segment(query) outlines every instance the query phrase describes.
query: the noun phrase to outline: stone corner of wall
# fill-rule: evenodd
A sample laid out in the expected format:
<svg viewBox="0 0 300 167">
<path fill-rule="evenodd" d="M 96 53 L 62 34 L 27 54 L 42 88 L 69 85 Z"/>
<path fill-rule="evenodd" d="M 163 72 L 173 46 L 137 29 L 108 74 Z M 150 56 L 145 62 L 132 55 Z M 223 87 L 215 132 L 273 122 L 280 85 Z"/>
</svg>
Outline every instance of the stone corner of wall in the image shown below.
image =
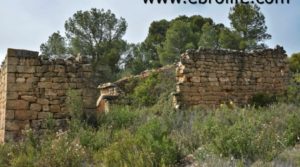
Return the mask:
<svg viewBox="0 0 300 167">
<path fill-rule="evenodd" d="M 27 57 L 34 58 L 39 56 L 39 52 L 35 51 L 33 51 L 22 49 L 18 49 L 8 48 L 7 51 L 7 55 L 5 56 L 10 57 Z"/>
</svg>

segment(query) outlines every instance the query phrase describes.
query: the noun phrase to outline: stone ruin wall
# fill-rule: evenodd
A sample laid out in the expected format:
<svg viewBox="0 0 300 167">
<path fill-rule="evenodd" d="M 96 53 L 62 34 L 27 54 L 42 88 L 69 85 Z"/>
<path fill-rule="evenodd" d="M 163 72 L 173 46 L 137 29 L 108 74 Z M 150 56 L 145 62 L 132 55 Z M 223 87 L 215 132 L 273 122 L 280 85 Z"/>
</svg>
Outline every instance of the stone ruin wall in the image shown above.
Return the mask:
<svg viewBox="0 0 300 167">
<path fill-rule="evenodd" d="M 99 96 L 99 91 L 97 87 L 99 83 L 100 74 L 93 75 L 91 65 L 84 59 L 78 59 L 70 58 L 66 60 L 59 59 L 55 60 L 49 60 L 40 58 L 37 52 L 22 50 L 8 49 L 6 58 L 2 65 L 0 73 L 0 142 L 6 141 L 12 139 L 19 139 L 23 130 L 28 127 L 41 132 L 46 128 L 47 119 L 53 118 L 57 127 L 63 127 L 69 117 L 69 112 L 66 105 L 67 91 L 71 89 L 78 91 L 83 99 L 85 112 L 93 113 L 96 109 L 97 99 Z M 174 97 L 175 107 L 184 106 L 202 105 L 207 106 L 216 106 L 231 101 L 239 105 L 247 104 L 252 97 L 258 93 L 281 94 L 286 90 L 289 77 L 289 73 L 287 61 L 287 56 L 281 46 L 274 49 L 269 49 L 258 52 L 248 53 L 233 51 L 202 49 L 195 51 L 188 51 L 182 55 L 181 60 L 178 64 L 176 71 L 177 88 Z M 122 83 L 127 81 L 126 78 L 115 83 L 118 87 L 122 87 Z M 101 91 L 112 88 L 103 88 L 99 87 Z M 99 97 L 99 101 L 108 99 Z M 141 77 L 146 77 L 146 74 L 141 74 Z M 100 104 L 98 107 L 103 110 Z M 106 93 L 105 96 L 110 95 Z"/>
<path fill-rule="evenodd" d="M 21 137 L 22 130 L 26 128 L 31 128 L 35 130 L 42 131 L 46 128 L 46 121 L 49 117 L 53 119 L 57 127 L 64 127 L 66 120 L 69 116 L 68 109 L 66 105 L 67 91 L 70 90 L 75 90 L 79 92 L 83 100 L 85 112 L 91 112 L 95 111 L 97 97 L 99 96 L 97 87 L 99 83 L 95 78 L 100 78 L 93 76 L 92 67 L 85 59 L 75 60 L 75 58 L 70 58 L 66 60 L 60 59 L 52 60 L 42 59 L 37 52 L 22 50 L 8 49 L 6 58 L 2 65 L 0 76 L 0 142 L 6 141 L 9 139 L 17 139 Z"/>
<path fill-rule="evenodd" d="M 7 75 L 7 70 L 6 66 L 7 66 L 6 60 L 5 60 L 2 65 L 2 67 L 0 73 L 0 143 L 4 142 L 5 126 L 5 113 L 6 99 L 6 95 L 7 83 L 6 85 L 7 78 L 6 73 Z"/>
<path fill-rule="evenodd" d="M 232 102 L 239 105 L 247 104 L 254 95 L 260 93 L 265 93 L 274 95 L 283 94 L 287 87 L 289 75 L 287 56 L 282 48 L 278 46 L 276 49 L 268 49 L 251 53 L 240 52 L 236 51 L 201 49 L 194 51 L 188 51 L 181 56 L 181 60 L 176 69 L 176 74 L 177 88 L 174 101 L 177 107 L 184 106 L 202 105 L 205 106 L 217 106 L 223 103 Z"/>
</svg>

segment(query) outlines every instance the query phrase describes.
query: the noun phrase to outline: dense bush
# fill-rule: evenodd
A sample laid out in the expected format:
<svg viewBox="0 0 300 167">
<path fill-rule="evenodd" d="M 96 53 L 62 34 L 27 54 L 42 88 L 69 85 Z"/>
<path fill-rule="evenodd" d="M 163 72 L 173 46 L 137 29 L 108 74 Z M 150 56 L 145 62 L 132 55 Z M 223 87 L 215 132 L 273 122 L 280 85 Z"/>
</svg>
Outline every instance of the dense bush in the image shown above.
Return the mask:
<svg viewBox="0 0 300 167">
<path fill-rule="evenodd" d="M 262 93 L 257 93 L 259 94 L 254 95 L 251 100 L 250 103 L 252 105 L 258 107 L 265 107 L 271 104 L 276 102 L 277 101 L 276 96 Z"/>
<path fill-rule="evenodd" d="M 296 53 L 292 55 L 289 59 L 289 66 L 291 71 L 294 72 L 300 72 L 300 53 Z"/>
<path fill-rule="evenodd" d="M 288 87 L 286 94 L 281 98 L 283 102 L 288 103 L 292 103 L 298 105 L 300 104 L 299 102 L 300 100 L 300 73 L 295 73 L 291 79 L 290 84 Z"/>
<path fill-rule="evenodd" d="M 98 115 L 96 124 L 91 124 L 85 117 L 82 109 L 81 100 L 76 92 L 69 92 L 69 107 L 72 111 L 72 118 L 69 122 L 69 129 L 64 132 L 56 132 L 52 129 L 47 130 L 42 136 L 36 136 L 32 130 L 25 131 L 26 139 L 17 143 L 8 143 L 0 146 L 0 166 L 11 166 L 15 167 L 32 166 L 118 166 L 176 166 L 181 164 L 183 159 L 189 154 L 193 154 L 199 163 L 207 163 L 213 166 L 221 166 L 225 164 L 229 166 L 249 166 L 255 162 L 268 163 L 278 157 L 282 152 L 300 143 L 300 108 L 296 100 L 297 95 L 292 93 L 286 95 L 280 104 L 270 104 L 271 101 L 263 96 L 256 99 L 256 105 L 265 107 L 251 107 L 239 108 L 234 106 L 230 108 L 222 106 L 218 109 L 212 110 L 195 107 L 190 109 L 175 111 L 172 106 L 172 100 L 170 96 L 172 81 L 167 79 L 166 74 L 161 75 L 153 75 L 146 81 L 134 88 L 136 94 L 131 94 L 138 99 L 143 99 L 148 96 L 156 97 L 153 102 L 138 100 L 140 104 L 131 106 L 121 105 L 114 105 L 109 113 Z M 150 94 L 136 93 L 140 91 L 142 92 L 146 89 Z M 298 82 L 296 76 L 293 82 Z M 51 123 L 49 118 L 49 128 Z"/>
<path fill-rule="evenodd" d="M 157 103 L 160 99 L 165 99 L 173 91 L 175 91 L 175 75 L 174 71 L 165 71 L 167 72 L 159 73 L 153 73 L 148 77 L 146 79 L 142 79 L 138 82 L 135 82 L 136 86 L 132 88 L 132 92 L 128 94 L 128 98 L 130 98 L 132 102 L 132 105 L 139 106 L 152 106 Z"/>
</svg>

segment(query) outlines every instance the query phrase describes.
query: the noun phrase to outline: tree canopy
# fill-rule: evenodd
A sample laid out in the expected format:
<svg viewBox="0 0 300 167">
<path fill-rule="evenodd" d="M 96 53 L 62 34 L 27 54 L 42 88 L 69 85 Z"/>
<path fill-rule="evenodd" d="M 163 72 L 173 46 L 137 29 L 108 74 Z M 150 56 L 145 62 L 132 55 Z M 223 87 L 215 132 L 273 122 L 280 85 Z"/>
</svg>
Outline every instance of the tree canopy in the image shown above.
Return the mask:
<svg viewBox="0 0 300 167">
<path fill-rule="evenodd" d="M 189 24 L 183 23 L 185 22 L 178 20 L 180 21 L 175 21 L 168 30 L 166 34 L 166 39 L 164 43 L 163 42 L 163 47 L 159 48 L 159 54 L 160 62 L 163 64 L 169 64 L 178 61 L 179 55 L 187 49 L 195 47 L 192 41 L 193 34 Z"/>
<path fill-rule="evenodd" d="M 266 47 L 263 41 L 272 38 L 267 32 L 267 27 L 265 23 L 265 18 L 257 5 L 243 4 L 238 4 L 230 9 L 229 16 L 231 23 L 231 27 L 226 27 L 222 24 L 215 24 L 211 18 L 205 18 L 199 15 L 189 16 L 179 16 L 169 21 L 164 19 L 152 22 L 149 28 L 147 37 L 143 42 L 136 44 L 130 44 L 122 39 L 127 29 L 127 24 L 124 18 L 118 18 L 109 10 L 107 11 L 93 8 L 88 11 L 78 11 L 65 22 L 65 27 L 66 37 L 61 36 L 59 32 L 53 33 L 49 38 L 47 42 L 41 45 L 41 50 L 43 54 L 47 56 L 54 55 L 60 55 L 68 53 L 75 55 L 79 53 L 91 57 L 94 67 L 107 69 L 112 73 L 116 73 L 120 71 L 129 71 L 135 74 L 150 68 L 155 68 L 178 61 L 180 55 L 188 49 L 200 47 L 210 48 L 214 49 L 223 48 L 239 50 L 253 50 Z"/>
<path fill-rule="evenodd" d="M 126 47 L 126 42 L 122 38 L 126 32 L 127 26 L 125 19 L 121 18 L 117 18 L 110 10 L 106 11 L 94 8 L 90 9 L 92 10 L 86 11 L 78 11 L 71 17 L 65 22 L 65 27 L 66 37 L 62 37 L 58 32 L 52 34 L 47 42 L 41 45 L 41 50 L 43 54 L 47 56 L 54 55 L 62 55 L 68 53 L 75 55 L 80 54 L 91 57 L 94 68 L 100 68 L 108 70 L 111 72 L 117 72 L 119 69 L 118 63 L 122 55 L 125 51 Z"/>
<path fill-rule="evenodd" d="M 117 68 L 116 66 L 119 60 L 121 55 L 125 48 L 125 43 L 122 38 L 126 31 L 127 25 L 126 21 L 122 18 L 118 19 L 110 10 L 106 11 L 93 8 L 89 11 L 80 11 L 76 12 L 73 16 L 66 21 L 65 25 L 66 35 L 70 43 L 71 53 L 80 53 L 92 57 L 92 62 L 96 65 L 108 65 L 114 72 Z"/>
<path fill-rule="evenodd" d="M 233 29 L 240 37 L 239 45 L 239 49 L 244 50 L 251 50 L 255 49 L 264 48 L 266 44 L 260 43 L 264 41 L 271 38 L 271 35 L 267 33 L 267 27 L 265 23 L 265 18 L 259 7 L 257 5 L 243 4 L 236 4 L 230 11 L 229 16 L 230 22 L 231 20 L 231 25 Z"/>
<path fill-rule="evenodd" d="M 61 36 L 59 31 L 58 31 L 49 36 L 49 37 L 47 42 L 42 44 L 41 43 L 40 49 L 43 55 L 48 57 L 51 56 L 57 56 L 64 55 L 67 51 L 66 45 L 66 41 L 64 37 L 62 36 Z"/>
</svg>

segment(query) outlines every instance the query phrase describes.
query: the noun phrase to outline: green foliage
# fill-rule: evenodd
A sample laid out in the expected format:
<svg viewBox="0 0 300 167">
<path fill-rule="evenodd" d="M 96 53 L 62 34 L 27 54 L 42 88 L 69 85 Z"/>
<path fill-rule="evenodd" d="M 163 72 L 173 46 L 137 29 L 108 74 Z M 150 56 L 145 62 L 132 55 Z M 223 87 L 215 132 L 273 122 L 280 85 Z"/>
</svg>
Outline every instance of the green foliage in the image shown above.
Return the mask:
<svg viewBox="0 0 300 167">
<path fill-rule="evenodd" d="M 57 134 L 57 139 L 53 139 L 53 141 L 44 141 L 41 146 L 41 150 L 38 155 L 39 155 L 38 161 L 34 163 L 34 166 L 43 167 L 59 167 L 70 166 L 79 167 L 83 165 L 85 161 L 89 160 L 88 159 L 84 150 L 80 144 L 75 140 L 70 140 L 67 135 L 63 134 Z"/>
<path fill-rule="evenodd" d="M 280 98 L 280 101 L 282 101 L 286 103 L 291 103 L 297 105 L 299 105 L 300 97 L 300 75 L 299 73 L 295 73 L 294 75 L 293 73 L 292 79 L 291 77 L 290 83 L 287 88 L 286 94 Z"/>
<path fill-rule="evenodd" d="M 224 108 L 222 108 L 207 116 L 202 120 L 195 124 L 195 128 L 199 130 L 201 135 L 201 140 L 203 144 L 217 154 L 227 157 L 233 156 L 235 158 L 253 161 L 258 159 L 267 160 L 272 160 L 277 154 L 292 143 L 286 142 L 286 137 L 285 133 L 292 134 L 286 129 L 288 126 L 284 120 L 289 120 L 290 115 L 293 115 L 293 113 L 282 112 L 282 109 L 289 110 L 289 106 L 280 106 L 272 107 L 265 109 L 256 109 L 250 108 L 246 110 L 244 109 L 231 110 Z M 297 142 L 297 139 L 293 138 L 292 141 Z M 297 122 L 299 119 L 293 121 Z"/>
<path fill-rule="evenodd" d="M 54 33 L 50 36 L 49 35 L 48 41 L 45 43 L 41 44 L 40 49 L 43 55 L 47 57 L 54 56 L 59 57 L 63 57 L 63 55 L 67 53 L 66 43 L 65 38 L 61 36 L 59 31 Z"/>
<path fill-rule="evenodd" d="M 254 95 L 251 100 L 250 103 L 250 104 L 255 106 L 258 107 L 265 107 L 272 104 L 273 102 L 274 104 L 277 100 L 276 96 L 272 95 L 270 95 L 262 93 L 257 93 L 259 94 Z"/>
<path fill-rule="evenodd" d="M 215 49 L 219 48 L 219 37 L 217 31 L 214 26 L 209 24 L 210 23 L 206 23 L 202 28 L 202 34 L 200 39 L 198 45 L 205 48 L 210 48 Z"/>
<path fill-rule="evenodd" d="M 117 18 L 110 10 L 104 11 L 106 10 L 93 8 L 88 11 L 78 11 L 71 17 L 65 22 L 65 27 L 66 37 L 61 36 L 59 32 L 54 33 L 49 37 L 48 41 L 40 46 L 41 51 L 45 56 L 57 55 L 61 57 L 64 54 L 68 53 L 74 55 L 80 54 L 91 58 L 94 69 L 105 71 L 105 74 L 109 73 L 104 79 L 109 80 L 113 78 L 112 73 L 120 71 L 119 63 L 121 56 L 126 50 L 126 42 L 122 38 L 126 32 L 127 26 L 125 19 L 121 18 Z"/>
<path fill-rule="evenodd" d="M 291 71 L 294 72 L 300 72 L 300 53 L 296 53 L 292 55 L 289 59 L 289 66 Z"/>
<path fill-rule="evenodd" d="M 294 145 L 300 142 L 300 126 L 299 122 L 300 118 L 300 114 L 299 113 L 295 113 L 290 115 L 289 116 L 287 120 L 287 128 L 285 134 L 286 141 L 284 142 L 288 145 Z"/>
<path fill-rule="evenodd" d="M 99 121 L 100 124 L 104 124 L 112 128 L 117 128 L 117 129 L 130 127 L 134 122 L 137 116 L 137 113 L 132 111 L 131 112 L 129 107 L 119 106 L 115 106 L 112 108 L 113 112 L 110 112 L 104 116 L 100 117 L 101 121 Z"/>
<path fill-rule="evenodd" d="M 153 73 L 148 77 L 139 81 L 133 89 L 133 93 L 128 95 L 132 102 L 134 106 L 152 106 L 157 103 L 160 99 L 171 94 L 171 92 L 175 90 L 175 84 L 174 86 L 175 79 L 175 75 L 173 71 L 168 71 L 164 73 Z"/>
<path fill-rule="evenodd" d="M 156 98 L 158 97 L 152 96 L 151 97 L 150 93 L 154 88 L 157 82 L 158 82 L 157 77 L 159 75 L 155 74 L 152 74 L 152 75 L 143 81 L 136 87 L 135 87 L 133 95 L 132 94 L 134 101 L 135 101 L 139 104 L 141 104 L 147 106 L 153 105 L 156 101 Z"/>
<path fill-rule="evenodd" d="M 271 35 L 267 34 L 267 27 L 265 24 L 265 19 L 264 14 L 260 12 L 260 8 L 256 5 L 244 4 L 236 4 L 231 10 L 229 14 L 229 18 L 231 22 L 231 24 L 235 31 L 240 35 L 241 39 L 239 46 L 239 49 L 244 50 L 251 50 L 261 48 L 265 47 L 263 43 L 259 43 L 263 41 L 271 38 Z"/>
<path fill-rule="evenodd" d="M 110 10 L 106 11 L 93 8 L 89 11 L 78 11 L 70 18 L 65 22 L 65 28 L 67 37 L 70 41 L 71 49 L 72 53 L 82 53 L 80 54 L 91 56 L 95 66 L 102 65 L 109 65 L 109 66 L 113 72 L 117 69 L 117 64 L 120 59 L 120 57 L 125 48 L 125 42 L 121 39 L 125 33 L 127 27 L 127 23 L 123 18 L 117 19 L 115 15 Z"/>
<path fill-rule="evenodd" d="M 188 49 L 195 48 L 194 44 L 192 43 L 193 33 L 191 29 L 189 24 L 182 21 L 176 21 L 171 25 L 166 34 L 166 39 L 162 46 L 158 51 L 161 64 L 171 64 L 178 61 L 181 53 Z"/>
<path fill-rule="evenodd" d="M 162 45 L 166 38 L 166 33 L 170 26 L 170 22 L 166 20 L 159 20 L 161 21 L 156 21 L 152 22 L 149 28 L 148 34 L 146 38 L 142 44 L 141 43 L 141 48 L 142 46 L 145 57 L 145 62 L 150 62 L 149 67 L 156 67 L 159 65 L 160 65 L 159 59 L 158 48 L 163 46 Z"/>
<path fill-rule="evenodd" d="M 168 127 L 163 124 L 160 120 L 156 119 L 152 119 L 145 124 L 139 127 L 137 133 L 137 137 L 144 147 L 145 147 L 150 150 L 155 155 L 154 160 L 154 166 L 158 166 L 160 162 L 161 163 L 166 164 L 171 164 L 177 161 L 178 157 L 177 149 L 175 143 L 173 143 L 173 141 L 168 138 Z"/>
<path fill-rule="evenodd" d="M 236 50 L 240 50 L 241 46 L 240 45 L 241 38 L 237 31 L 231 31 L 230 29 L 226 28 L 225 28 L 223 29 L 222 30 L 220 34 L 219 40 L 220 42 L 220 46 L 223 48 L 227 48 Z"/>
<path fill-rule="evenodd" d="M 83 120 L 85 116 L 83 110 L 83 102 L 82 98 L 79 93 L 78 91 L 74 90 L 68 90 L 67 93 L 67 105 L 68 109 L 70 112 L 71 117 L 74 119 L 81 120 L 81 121 Z"/>
<path fill-rule="evenodd" d="M 147 37 L 141 45 L 144 51 L 145 58 L 146 62 L 151 62 L 148 67 L 150 68 L 159 66 L 162 63 L 169 63 L 167 62 L 163 62 L 162 57 L 166 56 L 161 56 L 162 52 L 169 53 L 177 54 L 175 53 L 179 51 L 171 52 L 173 48 L 165 48 L 167 47 L 165 43 L 170 43 L 174 39 L 169 39 L 169 42 L 167 42 L 167 31 L 169 31 L 173 24 L 178 24 L 175 22 L 180 22 L 189 26 L 184 29 L 189 29 L 188 31 L 193 34 L 188 38 L 189 42 L 190 42 L 188 48 L 192 47 L 197 46 L 199 40 L 202 32 L 202 28 L 205 23 L 213 24 L 212 19 L 208 18 L 204 18 L 199 15 L 195 15 L 190 17 L 184 16 L 180 16 L 170 21 L 165 20 L 155 21 L 151 23 Z M 176 41 L 183 41 L 183 42 L 187 40 L 187 37 L 182 39 L 176 39 Z M 168 38 L 173 38 L 169 33 Z M 173 62 L 176 60 L 171 60 L 169 61 Z M 183 50 L 186 48 L 179 48 Z M 179 56 L 175 55 L 175 58 Z M 171 44 L 166 44 L 168 45 L 173 45 Z"/>
<path fill-rule="evenodd" d="M 27 139 L 17 143 L 7 143 L 0 146 L 0 158 L 1 166 L 13 166 L 17 167 L 22 166 L 72 166 L 176 166 L 187 155 L 193 153 L 200 163 L 206 163 L 214 166 L 220 164 L 250 165 L 256 161 L 266 163 L 274 159 L 287 148 L 292 147 L 299 142 L 300 130 L 299 132 L 300 112 L 300 108 L 292 104 L 278 104 L 263 108 L 237 108 L 231 109 L 222 107 L 215 110 L 205 110 L 200 108 L 196 108 L 188 110 L 176 111 L 172 110 L 172 107 L 165 104 L 156 104 L 162 106 L 154 106 L 150 108 L 132 108 L 119 106 L 112 109 L 109 114 L 101 116 L 98 127 L 93 127 L 79 122 L 67 131 L 55 133 L 51 131 L 37 138 L 32 131 L 26 131 Z M 153 112 L 153 108 L 161 110 L 161 113 Z"/>
<path fill-rule="evenodd" d="M 116 134 L 116 138 L 118 138 L 117 142 L 112 143 L 111 145 L 102 151 L 95 154 L 94 157 L 95 161 L 99 164 L 104 164 L 102 165 L 110 167 L 119 166 L 143 166 L 148 167 L 153 166 L 153 159 L 154 155 L 139 144 L 138 140 L 128 131 L 124 130 L 125 131 L 121 131 Z"/>
</svg>

